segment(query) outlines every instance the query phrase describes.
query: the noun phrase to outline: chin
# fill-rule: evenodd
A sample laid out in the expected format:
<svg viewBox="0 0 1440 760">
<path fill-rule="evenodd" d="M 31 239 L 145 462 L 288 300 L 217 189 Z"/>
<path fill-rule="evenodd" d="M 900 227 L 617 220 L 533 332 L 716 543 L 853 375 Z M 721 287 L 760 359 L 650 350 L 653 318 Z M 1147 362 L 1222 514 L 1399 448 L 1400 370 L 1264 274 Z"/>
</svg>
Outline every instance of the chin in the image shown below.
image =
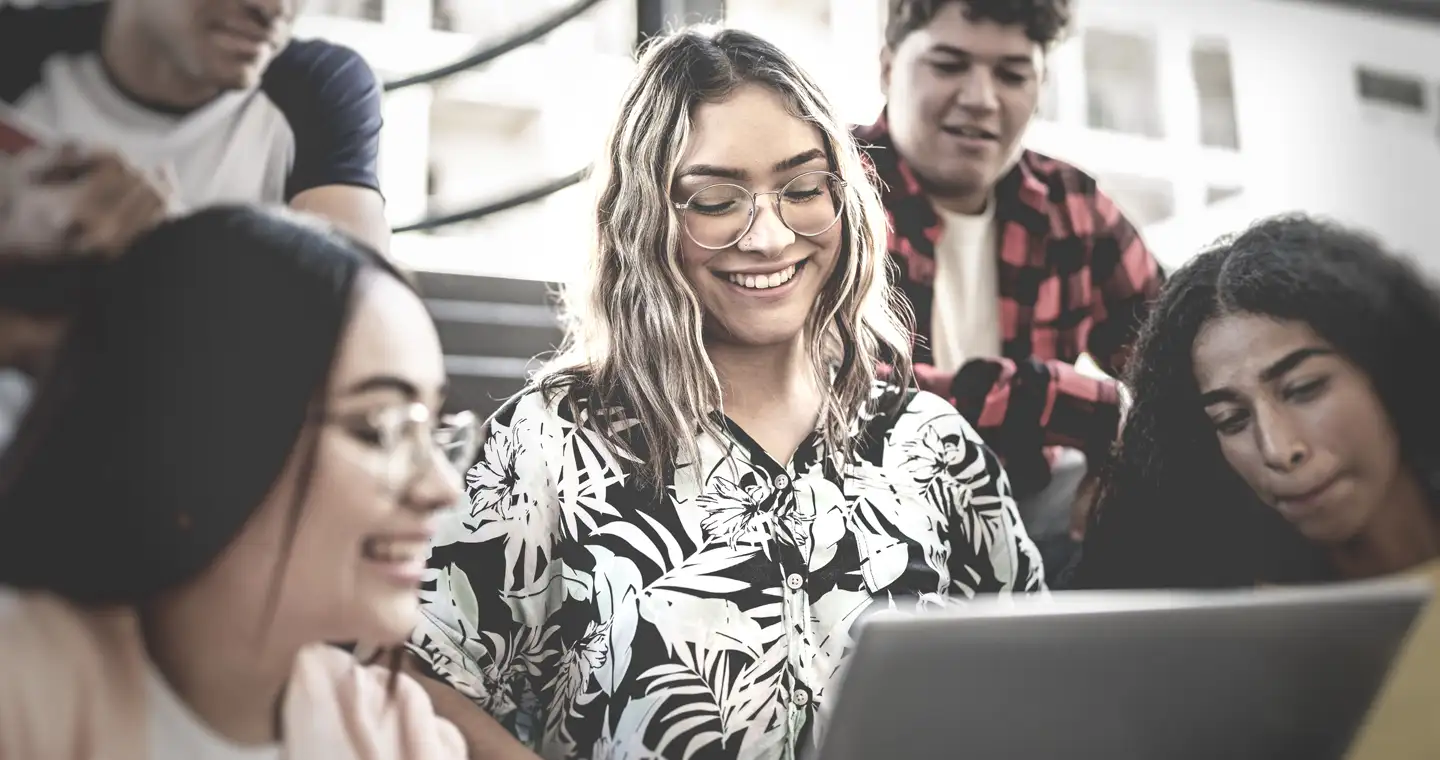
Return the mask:
<svg viewBox="0 0 1440 760">
<path fill-rule="evenodd" d="M 1361 533 L 1361 526 L 1352 524 L 1348 521 L 1338 520 L 1324 516 L 1318 516 L 1312 519 L 1294 523 L 1296 528 L 1307 540 L 1322 546 L 1338 546 L 1354 539 Z"/>
<path fill-rule="evenodd" d="M 744 325 L 726 325 L 714 331 L 714 336 L 719 342 L 736 346 L 743 346 L 757 348 L 795 344 L 803 332 L 803 322 L 790 326 L 782 327 L 772 324 L 748 326 Z"/>
<path fill-rule="evenodd" d="M 399 645 L 407 641 L 420 620 L 419 603 L 418 598 L 413 597 L 406 599 L 394 599 L 372 604 L 364 611 L 359 628 L 359 635 L 352 637 L 370 644 L 385 646 Z"/>
<path fill-rule="evenodd" d="M 260 84 L 263 74 L 269 62 L 270 58 L 263 58 L 259 61 L 245 65 L 238 65 L 231 63 L 220 64 L 214 67 L 207 78 L 213 86 L 222 91 L 237 91 L 254 89 Z"/>
</svg>

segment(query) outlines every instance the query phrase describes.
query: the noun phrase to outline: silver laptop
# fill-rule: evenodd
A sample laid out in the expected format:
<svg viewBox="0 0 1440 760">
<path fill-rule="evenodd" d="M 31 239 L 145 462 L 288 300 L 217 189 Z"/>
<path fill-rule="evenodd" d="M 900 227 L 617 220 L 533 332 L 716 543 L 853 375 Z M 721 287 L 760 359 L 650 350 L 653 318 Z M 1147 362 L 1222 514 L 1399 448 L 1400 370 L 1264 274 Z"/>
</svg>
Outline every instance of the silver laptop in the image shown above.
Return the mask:
<svg viewBox="0 0 1440 760">
<path fill-rule="evenodd" d="M 875 613 L 862 621 L 856 646 L 831 705 L 818 760 L 874 760 L 878 758 L 1006 760 L 1323 760 L 1342 757 L 1416 616 L 1432 592 L 1426 579 L 1403 579 L 1304 589 L 1209 593 L 1061 593 L 1046 599 L 991 600 L 936 614 Z"/>
</svg>

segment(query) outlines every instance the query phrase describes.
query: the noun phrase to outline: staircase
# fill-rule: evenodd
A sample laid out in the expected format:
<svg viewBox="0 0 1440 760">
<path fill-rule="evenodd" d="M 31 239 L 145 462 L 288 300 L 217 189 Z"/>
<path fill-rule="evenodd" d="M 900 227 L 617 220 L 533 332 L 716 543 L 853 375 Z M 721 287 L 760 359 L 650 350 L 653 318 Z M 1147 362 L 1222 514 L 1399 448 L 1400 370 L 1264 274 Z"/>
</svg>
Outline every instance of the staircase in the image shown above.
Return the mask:
<svg viewBox="0 0 1440 760">
<path fill-rule="evenodd" d="M 507 398 L 522 389 L 529 374 L 541 365 L 535 357 L 551 353 L 561 342 L 562 334 L 553 304 L 553 284 L 528 280 L 422 271 L 416 273 L 417 285 L 437 325 L 451 382 L 447 412 L 468 409 L 484 419 L 494 412 Z"/>
</svg>

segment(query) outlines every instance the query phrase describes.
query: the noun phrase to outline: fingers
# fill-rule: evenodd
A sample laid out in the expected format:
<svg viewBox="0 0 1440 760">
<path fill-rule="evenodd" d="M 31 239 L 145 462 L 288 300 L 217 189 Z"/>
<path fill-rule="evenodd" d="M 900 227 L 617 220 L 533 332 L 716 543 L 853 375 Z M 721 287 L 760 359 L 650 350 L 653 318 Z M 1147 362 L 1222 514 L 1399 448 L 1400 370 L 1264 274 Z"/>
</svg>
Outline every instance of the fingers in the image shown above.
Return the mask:
<svg viewBox="0 0 1440 760">
<path fill-rule="evenodd" d="M 124 250 L 136 238 L 163 220 L 173 191 L 168 175 L 141 171 L 113 153 L 95 153 L 80 155 L 63 151 L 39 173 L 41 183 L 58 183 L 60 178 L 74 176 L 73 183 L 77 191 L 63 239 L 64 245 L 74 251 L 112 255 Z"/>
<path fill-rule="evenodd" d="M 32 179 L 41 184 L 68 184 L 78 180 L 90 172 L 108 157 L 118 160 L 113 154 L 83 150 L 75 144 L 65 144 L 45 157 L 45 161 L 32 171 Z"/>
<path fill-rule="evenodd" d="M 103 196 L 106 210 L 89 218 L 88 225 L 78 228 L 78 236 L 74 243 L 77 250 L 97 253 L 107 256 L 118 255 L 135 239 L 159 223 L 165 216 L 165 201 L 157 192 L 141 183 L 129 183 L 118 188 L 124 194 L 117 197 L 112 193 Z"/>
</svg>

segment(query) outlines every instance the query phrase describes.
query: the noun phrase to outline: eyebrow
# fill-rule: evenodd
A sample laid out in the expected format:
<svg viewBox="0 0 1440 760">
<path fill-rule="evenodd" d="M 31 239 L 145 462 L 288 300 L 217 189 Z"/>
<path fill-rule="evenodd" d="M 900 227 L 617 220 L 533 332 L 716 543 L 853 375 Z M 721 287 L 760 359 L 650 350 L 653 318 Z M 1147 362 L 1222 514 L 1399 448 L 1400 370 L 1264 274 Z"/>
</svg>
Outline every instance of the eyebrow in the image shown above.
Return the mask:
<svg viewBox="0 0 1440 760">
<path fill-rule="evenodd" d="M 1313 357 L 1333 355 L 1333 350 L 1317 347 L 1305 347 L 1293 351 L 1260 372 L 1259 377 L 1262 382 L 1271 382 L 1283 376 Z M 1238 400 L 1238 394 L 1227 388 L 1221 388 L 1204 393 L 1201 397 L 1202 405 L 1206 407 L 1218 403 Z"/>
<path fill-rule="evenodd" d="M 961 58 L 973 58 L 978 57 L 969 51 L 959 47 L 943 43 L 937 43 L 930 48 L 930 52 Z M 999 63 L 1014 65 L 1022 65 L 1034 67 L 1035 62 L 1032 56 L 1013 54 L 999 57 Z"/>
<path fill-rule="evenodd" d="M 741 181 L 749 179 L 749 173 L 741 169 L 704 164 L 693 164 L 681 170 L 677 175 L 677 179 L 694 176 L 723 178 Z M 823 159 L 827 157 L 823 150 L 814 148 L 800 153 L 773 165 L 771 170 L 777 173 L 793 169 L 819 159 Z"/>
<path fill-rule="evenodd" d="M 413 400 L 419 397 L 419 390 L 415 384 L 402 378 L 391 375 L 375 375 L 364 379 L 352 385 L 343 394 L 347 396 L 353 396 L 378 391 L 392 391 L 398 393 L 408 400 Z"/>
</svg>

